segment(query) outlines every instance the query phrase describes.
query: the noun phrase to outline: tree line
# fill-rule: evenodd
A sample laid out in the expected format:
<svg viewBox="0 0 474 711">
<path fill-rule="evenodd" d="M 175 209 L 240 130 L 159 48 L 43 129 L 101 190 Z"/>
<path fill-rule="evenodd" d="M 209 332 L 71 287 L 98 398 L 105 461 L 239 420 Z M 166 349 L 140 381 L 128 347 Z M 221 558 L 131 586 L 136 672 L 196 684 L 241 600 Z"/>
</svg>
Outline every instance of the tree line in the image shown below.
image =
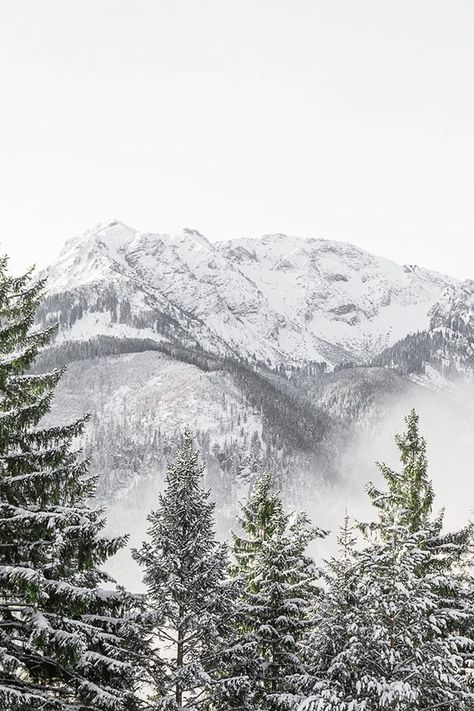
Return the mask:
<svg viewBox="0 0 474 711">
<path fill-rule="evenodd" d="M 442 514 L 435 513 L 433 488 L 429 478 L 426 448 L 415 410 L 408 414 L 405 432 L 395 440 L 400 452 L 400 471 L 379 464 L 383 487 L 368 483 L 367 492 L 374 509 L 369 522 L 353 522 L 346 516 L 339 531 L 337 553 L 318 567 L 308 553 L 308 544 L 329 534 L 311 523 L 307 515 L 286 510 L 271 473 L 260 474 L 242 505 L 235 532 L 228 543 L 218 542 L 214 530 L 214 505 L 203 483 L 203 471 L 190 431 L 184 431 L 175 459 L 167 466 L 164 487 L 148 517 L 148 538 L 132 555 L 144 571 L 145 594 L 133 594 L 115 583 L 102 567 L 127 541 L 127 536 L 111 538 L 104 534 L 105 514 L 94 502 L 95 480 L 75 443 L 87 420 L 43 428 L 41 421 L 53 405 L 53 393 L 63 371 L 31 373 L 33 363 L 55 329 L 35 330 L 35 314 L 43 297 L 44 283 L 33 281 L 31 272 L 17 279 L 8 273 L 6 259 L 0 260 L 0 708 L 15 711 L 231 711 L 467 711 L 474 708 L 473 526 L 469 523 L 458 532 L 444 533 Z"/>
</svg>

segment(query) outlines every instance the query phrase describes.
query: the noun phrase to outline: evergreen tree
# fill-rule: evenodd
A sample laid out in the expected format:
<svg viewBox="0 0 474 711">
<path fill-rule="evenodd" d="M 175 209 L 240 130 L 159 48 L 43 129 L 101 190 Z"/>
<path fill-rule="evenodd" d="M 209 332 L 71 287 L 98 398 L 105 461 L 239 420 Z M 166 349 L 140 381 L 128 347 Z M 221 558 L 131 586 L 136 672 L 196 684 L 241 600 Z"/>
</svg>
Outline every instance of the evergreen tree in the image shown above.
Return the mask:
<svg viewBox="0 0 474 711">
<path fill-rule="evenodd" d="M 254 705 L 263 708 L 284 708 L 292 706 L 296 689 L 293 682 L 295 676 L 304 672 L 302 645 L 309 625 L 311 603 L 318 590 L 316 584 L 317 572 L 313 562 L 305 554 L 308 543 L 323 533 L 310 527 L 308 518 L 304 515 L 285 514 L 279 495 L 272 490 L 272 478 L 267 474 L 263 474 L 252 489 L 247 503 L 243 505 L 240 520 L 242 535 L 234 535 L 235 572 L 240 574 L 245 582 L 245 589 L 242 597 L 240 622 L 242 633 L 247 641 L 253 640 L 255 653 L 251 674 Z"/>
<path fill-rule="evenodd" d="M 41 428 L 41 420 L 50 409 L 54 389 L 61 376 L 60 371 L 32 376 L 28 371 L 40 349 L 49 342 L 53 330 L 37 331 L 32 330 L 36 310 L 43 294 L 43 282 L 33 282 L 31 272 L 20 278 L 13 278 L 7 272 L 6 258 L 0 260 L 0 708 L 20 711 L 90 709 L 113 711 L 136 708 L 138 702 L 133 693 L 136 682 L 135 666 L 129 643 L 135 646 L 138 628 L 132 615 L 126 614 L 134 605 L 134 600 L 122 590 L 104 588 L 104 583 L 113 582 L 99 567 L 125 543 L 123 538 L 110 539 L 101 535 L 104 524 L 102 512 L 89 507 L 85 502 L 94 492 L 94 480 L 87 475 L 87 464 L 73 448 L 74 441 L 83 431 L 85 420 L 62 426 Z"/>
<path fill-rule="evenodd" d="M 402 469 L 399 474 L 383 463 L 377 465 L 388 487 L 388 493 L 389 501 L 398 504 L 399 514 L 403 517 L 401 521 L 412 533 L 419 530 L 429 523 L 434 501 L 434 493 L 432 484 L 428 477 L 426 449 L 426 442 L 419 432 L 419 417 L 413 408 L 406 418 L 406 431 L 401 435 L 396 435 L 395 440 L 399 450 Z M 373 504 L 379 511 L 380 522 L 384 522 L 384 516 L 393 517 L 392 506 L 387 506 L 387 497 L 370 482 L 368 488 L 368 494 Z"/>
<path fill-rule="evenodd" d="M 227 547 L 216 542 L 213 520 L 214 504 L 209 501 L 209 493 L 202 488 L 202 470 L 189 431 L 185 431 L 175 460 L 167 469 L 165 490 L 159 497 L 159 507 L 149 515 L 149 538 L 138 551 L 134 551 L 134 557 L 144 569 L 144 579 L 148 593 L 148 604 L 153 614 L 153 631 L 149 656 L 154 657 L 154 649 L 162 649 L 162 654 L 152 665 L 152 702 L 156 708 L 194 709 L 220 703 L 230 694 L 245 694 L 245 679 L 230 678 L 224 674 L 231 658 L 240 651 L 226 648 L 224 640 L 232 638 L 232 629 L 236 586 L 226 578 L 228 563 Z"/>
<path fill-rule="evenodd" d="M 350 636 L 358 600 L 358 571 L 355 562 L 355 549 L 357 538 L 347 512 L 337 540 L 337 554 L 327 561 L 321 572 L 322 578 L 325 585 L 323 595 L 319 596 L 315 606 L 315 613 L 307 638 L 305 662 L 307 672 L 294 680 L 300 692 L 300 700 L 304 700 L 307 695 L 313 699 L 316 695 L 327 696 L 330 684 L 335 683 L 343 688 L 349 683 L 347 679 L 353 672 L 350 665 L 346 664 L 342 653 Z"/>
<path fill-rule="evenodd" d="M 261 553 L 264 543 L 268 540 L 279 525 L 283 515 L 283 505 L 279 496 L 274 490 L 272 476 L 265 471 L 259 477 L 251 489 L 248 500 L 241 504 L 241 511 L 238 520 L 242 533 L 240 535 L 232 532 L 233 545 L 232 549 L 236 564 L 234 572 L 244 575 L 251 575 L 255 562 L 256 557 Z"/>
<path fill-rule="evenodd" d="M 371 484 L 368 489 L 371 500 L 378 513 L 378 519 L 368 524 L 357 525 L 364 539 L 364 548 L 356 551 L 351 537 L 347 562 L 331 564 L 328 571 L 328 593 L 323 604 L 317 632 L 312 639 L 313 649 L 312 692 L 307 697 L 302 707 L 319 711 L 374 711 L 382 709 L 393 711 L 419 711 L 438 708 L 448 711 L 474 709 L 474 699 L 465 673 L 466 657 L 472 658 L 474 642 L 468 632 L 472 619 L 465 595 L 465 582 L 459 565 L 468 548 L 470 533 L 468 529 L 449 537 L 442 536 L 442 515 L 432 519 L 433 490 L 427 475 L 424 440 L 418 434 L 418 416 L 413 412 L 407 417 L 407 433 L 397 439 L 402 466 L 399 474 L 381 464 L 381 471 L 387 485 L 387 491 L 380 491 Z M 332 634 L 332 644 L 327 642 Z"/>
</svg>

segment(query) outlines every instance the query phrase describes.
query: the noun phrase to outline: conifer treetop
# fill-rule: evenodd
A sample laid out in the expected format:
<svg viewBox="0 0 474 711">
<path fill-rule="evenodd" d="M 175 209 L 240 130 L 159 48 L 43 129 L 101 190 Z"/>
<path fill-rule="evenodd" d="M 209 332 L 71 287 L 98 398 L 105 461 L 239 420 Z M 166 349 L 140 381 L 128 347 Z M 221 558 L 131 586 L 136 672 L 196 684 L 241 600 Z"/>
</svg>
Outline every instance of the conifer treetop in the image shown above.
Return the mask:
<svg viewBox="0 0 474 711">
<path fill-rule="evenodd" d="M 382 492 L 370 481 L 367 487 L 368 494 L 373 504 L 379 511 L 380 516 L 401 516 L 400 523 L 406 524 L 410 531 L 414 532 L 428 525 L 433 508 L 434 498 L 434 490 L 428 475 L 428 465 L 426 451 L 426 441 L 419 433 L 419 416 L 413 408 L 405 418 L 406 428 L 405 433 L 396 435 L 395 440 L 400 453 L 401 471 L 397 472 L 383 463 L 378 463 L 379 469 L 387 485 L 387 492 Z"/>
</svg>

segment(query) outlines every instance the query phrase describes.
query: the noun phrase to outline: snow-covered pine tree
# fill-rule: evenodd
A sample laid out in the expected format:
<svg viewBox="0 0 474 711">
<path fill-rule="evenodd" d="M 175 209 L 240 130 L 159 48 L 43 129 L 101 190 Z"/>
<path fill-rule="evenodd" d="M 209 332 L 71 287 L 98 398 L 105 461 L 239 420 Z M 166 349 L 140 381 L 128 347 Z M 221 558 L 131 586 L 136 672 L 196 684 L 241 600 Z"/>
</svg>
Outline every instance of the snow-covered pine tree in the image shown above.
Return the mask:
<svg viewBox="0 0 474 711">
<path fill-rule="evenodd" d="M 357 608 L 357 588 L 359 572 L 355 563 L 355 554 L 357 537 L 347 511 L 337 539 L 337 553 L 326 562 L 321 572 L 321 576 L 324 583 L 324 593 L 315 600 L 315 611 L 310 630 L 308 632 L 305 647 L 305 673 L 293 681 L 300 692 L 300 700 L 305 700 L 306 696 L 314 697 L 327 695 L 328 688 L 333 681 L 343 688 L 348 683 L 344 677 L 353 675 L 351 667 L 345 664 L 340 653 L 344 648 L 350 635 L 350 630 L 353 620 L 353 610 Z"/>
<path fill-rule="evenodd" d="M 110 539 L 101 535 L 104 519 L 101 511 L 90 508 L 85 502 L 93 494 L 94 482 L 87 474 L 87 465 L 73 449 L 73 441 L 83 430 L 84 420 L 62 426 L 41 428 L 40 421 L 50 409 L 53 392 L 61 372 L 30 376 L 28 371 L 41 347 L 48 343 L 53 329 L 40 332 L 32 330 L 36 308 L 42 299 L 43 283 L 33 282 L 31 272 L 20 278 L 9 276 L 6 257 L 0 261 L 0 708 L 21 711 L 87 710 L 120 711 L 137 707 L 134 691 L 136 675 L 128 641 L 136 648 L 137 629 L 132 617 L 127 618 L 126 611 L 134 602 L 123 590 L 106 590 L 103 584 L 111 580 L 98 567 L 124 543 L 124 539 Z"/>
<path fill-rule="evenodd" d="M 426 441 L 419 433 L 419 416 L 413 408 L 405 419 L 406 429 L 403 434 L 395 436 L 395 441 L 399 451 L 402 468 L 401 472 L 396 472 L 382 462 L 378 466 L 387 485 L 389 496 L 398 502 L 401 514 L 404 518 L 399 522 L 405 524 L 408 529 L 413 532 L 425 527 L 431 519 L 434 497 L 433 487 L 428 475 L 428 466 L 426 452 Z M 374 507 L 378 508 L 380 521 L 383 522 L 386 508 L 388 508 L 388 517 L 392 515 L 392 508 L 386 506 L 386 496 L 374 486 L 372 482 L 368 483 L 368 494 Z"/>
<path fill-rule="evenodd" d="M 243 652 L 239 647 L 233 650 L 225 646 L 225 640 L 231 639 L 237 586 L 227 578 L 228 560 L 227 547 L 216 540 L 213 520 L 214 504 L 209 501 L 209 492 L 202 488 L 203 469 L 200 465 L 190 432 L 186 429 L 174 462 L 167 466 L 165 491 L 160 495 L 158 508 L 149 515 L 149 538 L 133 556 L 143 568 L 149 608 L 153 616 L 153 630 L 150 648 L 150 658 L 158 648 L 161 655 L 153 666 L 151 682 L 152 692 L 150 697 L 153 708 L 196 709 L 205 706 L 220 706 L 228 696 L 245 697 L 248 681 L 244 678 L 229 678 L 226 672 L 230 659 Z"/>
<path fill-rule="evenodd" d="M 474 637 L 472 607 L 468 599 L 468 591 L 472 586 L 472 577 L 470 571 L 472 564 L 472 549 L 474 528 L 471 523 L 456 532 L 443 532 L 444 510 L 434 517 L 432 511 L 435 498 L 432 483 L 429 478 L 425 439 L 420 435 L 418 414 L 413 408 L 406 418 L 406 431 L 401 435 L 397 435 L 395 439 L 399 451 L 402 468 L 400 474 L 383 464 L 379 464 L 379 468 L 387 484 L 390 497 L 394 497 L 399 503 L 401 522 L 410 532 L 424 531 L 429 534 L 423 544 L 430 552 L 427 561 L 427 573 L 433 575 L 438 585 L 437 594 L 446 613 L 444 623 L 444 633 L 447 637 L 454 636 Z M 385 508 L 391 516 L 391 508 L 386 506 L 385 496 L 373 484 L 369 482 L 368 493 L 373 504 L 378 510 L 380 522 L 383 522 Z M 470 662 L 472 649 L 468 643 L 467 648 L 458 652 Z M 379 535 L 383 534 L 383 527 L 379 527 Z"/>
<path fill-rule="evenodd" d="M 270 538 L 265 542 L 261 555 L 256 561 L 253 591 L 247 594 L 258 643 L 257 649 L 263 658 L 262 677 L 262 702 L 264 707 L 271 709 L 291 708 L 294 704 L 296 689 L 294 677 L 305 672 L 303 643 L 311 623 L 311 611 L 314 600 L 320 592 L 316 582 L 318 575 L 313 561 L 305 553 L 308 543 L 322 533 L 312 528 L 305 514 L 284 516 Z"/>
<path fill-rule="evenodd" d="M 257 481 L 252 490 L 239 518 L 242 534 L 233 536 L 236 564 L 233 570 L 246 582 L 241 601 L 239 621 L 242 636 L 248 643 L 253 640 L 255 650 L 251 674 L 254 707 L 267 709 L 288 708 L 294 704 L 294 677 L 304 672 L 302 644 L 311 620 L 310 611 L 314 597 L 318 594 L 316 569 L 314 563 L 305 553 L 308 543 L 324 533 L 312 528 L 306 515 L 285 514 L 280 497 L 273 489 L 272 477 L 266 472 Z"/>
<path fill-rule="evenodd" d="M 232 568 L 235 573 L 246 576 L 250 574 L 253 569 L 256 557 L 262 550 L 264 542 L 270 538 L 284 514 L 283 505 L 278 493 L 274 491 L 274 486 L 271 474 L 264 472 L 257 479 L 252 487 L 247 501 L 242 503 L 238 521 L 241 531 L 240 535 L 232 531 L 232 550 L 236 565 Z"/>
<path fill-rule="evenodd" d="M 427 475 L 424 439 L 419 436 L 417 415 L 412 411 L 407 419 L 407 434 L 397 438 L 402 466 L 400 474 L 380 465 L 388 488 L 384 492 L 369 484 L 369 496 L 379 516 L 374 522 L 357 525 L 364 539 L 364 548 L 354 551 L 351 540 L 349 565 L 333 563 L 328 570 L 328 592 L 322 605 L 317 632 L 313 637 L 313 691 L 306 696 L 301 708 L 322 711 L 425 711 L 432 709 L 466 711 L 474 709 L 474 699 L 465 672 L 465 656 L 472 656 L 474 642 L 467 632 L 472 616 L 466 604 L 463 577 L 458 565 L 467 548 L 469 530 L 448 538 L 441 536 L 442 517 L 431 519 L 433 491 Z M 342 593 L 337 591 L 346 576 L 347 583 Z M 327 644 L 333 634 L 333 644 Z"/>
</svg>

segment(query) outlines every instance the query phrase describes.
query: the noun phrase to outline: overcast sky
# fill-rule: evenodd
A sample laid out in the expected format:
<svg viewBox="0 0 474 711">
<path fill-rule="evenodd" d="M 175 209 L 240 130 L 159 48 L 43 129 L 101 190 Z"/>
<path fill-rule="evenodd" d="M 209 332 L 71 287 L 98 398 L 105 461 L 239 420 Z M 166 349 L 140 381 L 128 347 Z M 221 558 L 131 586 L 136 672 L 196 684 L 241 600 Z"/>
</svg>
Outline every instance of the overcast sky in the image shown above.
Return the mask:
<svg viewBox="0 0 474 711">
<path fill-rule="evenodd" d="M 0 14 L 0 238 L 18 269 L 32 262 L 47 264 L 66 239 L 103 220 L 118 219 L 145 231 L 175 231 L 184 226 L 197 228 L 211 240 L 275 232 L 346 240 L 401 262 L 417 263 L 463 277 L 474 276 L 474 2 L 468 0 L 121 0 L 16 0 L 2 3 Z"/>
</svg>

